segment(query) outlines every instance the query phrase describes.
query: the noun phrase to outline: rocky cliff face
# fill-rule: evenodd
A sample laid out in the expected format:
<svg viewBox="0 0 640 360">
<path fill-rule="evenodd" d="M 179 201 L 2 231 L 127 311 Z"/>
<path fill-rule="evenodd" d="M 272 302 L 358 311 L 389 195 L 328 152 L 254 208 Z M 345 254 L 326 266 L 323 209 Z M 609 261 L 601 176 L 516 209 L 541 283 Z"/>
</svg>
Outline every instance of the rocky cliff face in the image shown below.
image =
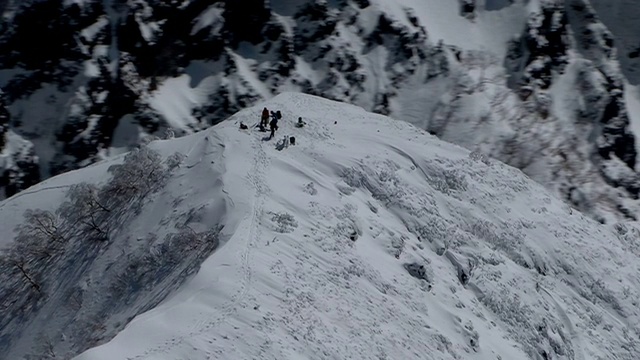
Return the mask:
<svg viewBox="0 0 640 360">
<path fill-rule="evenodd" d="M 600 12 L 610 19 L 611 11 L 593 8 L 587 0 L 555 1 L 472 1 L 430 0 L 418 5 L 410 1 L 386 2 L 377 0 L 217 1 L 102 0 L 46 1 L 6 1 L 0 31 L 0 86 L 5 94 L 0 109 L 0 130 L 4 132 L 0 165 L 4 174 L 1 185 L 8 196 L 46 177 L 90 164 L 171 129 L 179 135 L 198 131 L 243 108 L 284 91 L 299 91 L 355 104 L 423 127 L 445 139 L 490 155 L 517 166 L 567 200 L 601 220 L 635 217 L 640 182 L 635 171 L 636 149 L 625 98 L 625 76 L 618 64 L 617 39 L 600 20 Z"/>
</svg>

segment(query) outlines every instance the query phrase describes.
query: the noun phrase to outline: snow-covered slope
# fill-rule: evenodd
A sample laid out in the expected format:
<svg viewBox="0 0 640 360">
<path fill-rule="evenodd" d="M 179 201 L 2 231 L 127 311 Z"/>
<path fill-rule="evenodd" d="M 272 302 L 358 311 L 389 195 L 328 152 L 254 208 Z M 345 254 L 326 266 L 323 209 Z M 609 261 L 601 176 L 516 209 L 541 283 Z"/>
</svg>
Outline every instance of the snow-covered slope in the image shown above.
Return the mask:
<svg viewBox="0 0 640 360">
<path fill-rule="evenodd" d="M 20 314 L 20 319 L 0 334 L 7 359 L 18 359 L 21 354 L 50 353 L 63 358 L 102 343 L 78 356 L 77 360 L 126 359 L 548 359 L 638 359 L 640 277 L 637 268 L 639 253 L 637 223 L 602 225 L 563 203 L 518 170 L 441 140 L 409 124 L 366 112 L 360 108 L 302 94 L 286 93 L 242 111 L 206 131 L 178 139 L 152 142 L 150 146 L 165 157 L 178 152 L 187 155 L 159 189 L 145 199 L 140 209 L 110 231 L 109 239 L 98 244 L 80 275 L 61 285 L 51 278 L 41 288 L 77 289 L 82 298 L 74 312 L 60 299 L 46 300 Z M 53 209 L 63 198 L 62 186 L 81 181 L 109 183 L 108 162 L 54 178 L 0 204 L 0 231 L 8 234 L 27 208 Z M 202 243 L 181 242 L 158 256 L 165 235 L 178 231 L 173 225 L 192 228 L 195 234 L 220 227 L 218 248 L 203 260 L 191 251 Z M 254 127 L 263 105 L 284 113 L 275 139 L 269 140 Z M 130 259 L 160 259 L 170 256 L 181 265 L 153 273 L 163 276 L 158 280 L 143 276 L 144 265 L 153 268 L 153 262 L 125 263 Z M 132 265 L 126 269 L 140 277 L 114 295 L 108 285 L 118 273 L 108 269 Z M 183 264 L 200 265 L 198 270 L 184 282 Z M 308 123 L 301 129 L 293 126 L 299 115 Z M 106 297 L 109 307 L 95 306 Z M 295 146 L 282 142 L 293 135 Z M 239 123 L 249 124 L 250 130 L 240 130 Z"/>
</svg>

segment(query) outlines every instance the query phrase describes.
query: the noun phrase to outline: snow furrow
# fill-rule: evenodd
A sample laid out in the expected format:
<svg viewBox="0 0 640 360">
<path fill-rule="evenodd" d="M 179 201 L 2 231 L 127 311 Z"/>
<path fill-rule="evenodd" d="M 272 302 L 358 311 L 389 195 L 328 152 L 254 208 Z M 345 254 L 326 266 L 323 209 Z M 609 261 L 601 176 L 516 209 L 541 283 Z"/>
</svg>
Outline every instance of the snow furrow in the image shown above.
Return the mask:
<svg viewBox="0 0 640 360">
<path fill-rule="evenodd" d="M 568 330 L 570 334 L 571 340 L 571 347 L 574 355 L 573 360 L 585 360 L 584 356 L 579 335 L 575 329 L 573 324 L 568 315 L 566 311 L 560 304 L 556 299 L 554 295 L 545 288 L 541 286 L 540 287 L 549 297 L 554 304 L 557 312 L 563 324 Z"/>
<path fill-rule="evenodd" d="M 239 254 L 239 264 L 241 265 L 242 281 L 240 288 L 228 303 L 223 306 L 218 317 L 201 322 L 195 327 L 197 328 L 188 335 L 193 336 L 199 335 L 211 329 L 224 323 L 230 316 L 234 314 L 242 303 L 250 289 L 253 276 L 253 271 L 251 263 L 251 253 L 255 245 L 256 240 L 261 238 L 260 218 L 261 218 L 268 189 L 265 184 L 265 174 L 268 164 L 268 160 L 264 151 L 258 139 L 252 136 L 252 149 L 255 156 L 253 162 L 253 166 L 246 178 L 253 187 L 253 199 L 249 230 L 249 234 L 243 237 L 245 241 Z"/>
<path fill-rule="evenodd" d="M 239 225 L 240 228 L 248 223 L 247 230 L 236 232 L 231 242 L 242 239 L 243 243 L 237 253 L 237 257 L 241 280 L 239 288 L 230 300 L 217 309 L 213 315 L 202 318 L 195 322 L 186 334 L 172 339 L 159 346 L 146 351 L 133 359 L 144 359 L 153 358 L 154 355 L 166 353 L 172 349 L 180 346 L 189 340 L 213 329 L 223 324 L 237 312 L 237 308 L 241 306 L 251 288 L 253 273 L 251 262 L 251 253 L 255 245 L 255 241 L 261 237 L 260 221 L 263 211 L 264 202 L 269 190 L 265 183 L 265 175 L 268 164 L 268 159 L 258 139 L 252 137 L 252 152 L 254 156 L 253 165 L 250 172 L 244 177 L 251 186 L 253 194 L 251 210 Z M 203 157 L 208 154 L 204 151 L 199 161 L 188 167 L 189 169 L 202 162 Z M 231 243 L 225 246 L 238 246 L 238 244 Z M 207 137 L 207 145 L 210 137 Z"/>
</svg>

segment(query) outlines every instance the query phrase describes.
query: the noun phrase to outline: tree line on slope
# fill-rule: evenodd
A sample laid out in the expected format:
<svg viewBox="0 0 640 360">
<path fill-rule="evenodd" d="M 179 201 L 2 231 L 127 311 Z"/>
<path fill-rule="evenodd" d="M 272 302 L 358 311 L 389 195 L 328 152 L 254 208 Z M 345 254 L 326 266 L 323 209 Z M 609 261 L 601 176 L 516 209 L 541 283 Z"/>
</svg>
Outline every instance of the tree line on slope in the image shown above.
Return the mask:
<svg viewBox="0 0 640 360">
<path fill-rule="evenodd" d="M 104 279 L 99 279 L 92 290 L 79 285 L 88 278 L 100 255 L 106 253 L 111 245 L 126 237 L 122 232 L 128 221 L 140 213 L 149 196 L 163 188 L 174 170 L 181 164 L 184 155 L 176 153 L 163 161 L 160 154 L 144 145 L 128 154 L 122 163 L 109 167 L 110 179 L 102 185 L 83 183 L 71 185 L 66 200 L 54 211 L 31 209 L 25 211 L 23 222 L 17 226 L 15 242 L 0 253 L 0 312 L 6 315 L 0 321 L 0 353 L 6 353 L 23 334 L 31 337 L 26 329 L 40 313 L 62 318 L 58 325 L 61 329 L 45 330 L 35 336 L 33 347 L 36 353 L 28 357 L 34 359 L 51 358 L 57 345 L 68 348 L 58 349 L 58 355 L 75 354 L 111 335 L 105 333 L 109 313 L 126 311 L 126 306 L 138 300 L 139 291 L 153 292 L 153 285 L 164 282 L 159 294 L 154 292 L 149 301 L 157 303 L 173 288 L 197 267 L 200 262 L 217 247 L 219 227 L 198 234 L 185 223 L 177 233 L 171 234 L 163 241 L 157 241 L 155 234 L 149 234 L 140 251 L 125 254 L 122 246 L 112 246 L 124 252 L 104 269 Z M 194 265 L 180 263 L 190 255 L 197 260 Z M 60 337 L 63 329 L 70 338 L 65 345 Z M 149 305 L 145 303 L 138 311 L 143 312 Z M 68 313 L 58 307 L 69 307 Z"/>
</svg>

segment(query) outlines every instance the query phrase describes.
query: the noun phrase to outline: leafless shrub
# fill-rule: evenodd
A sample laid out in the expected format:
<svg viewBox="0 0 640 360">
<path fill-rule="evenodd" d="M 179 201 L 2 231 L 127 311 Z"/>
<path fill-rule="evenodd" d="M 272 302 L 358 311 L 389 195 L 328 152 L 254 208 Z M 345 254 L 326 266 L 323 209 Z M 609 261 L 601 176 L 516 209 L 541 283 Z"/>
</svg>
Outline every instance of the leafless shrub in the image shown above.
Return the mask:
<svg viewBox="0 0 640 360">
<path fill-rule="evenodd" d="M 28 252 L 23 252 L 22 246 L 18 245 L 0 254 L 0 268 L 3 274 L 16 276 L 22 280 L 27 284 L 35 291 L 40 294 L 42 293 L 42 288 L 39 281 L 37 272 L 33 268 L 34 264 L 30 255 Z"/>
<path fill-rule="evenodd" d="M 160 154 L 145 146 L 143 146 L 130 152 L 125 158 L 123 164 L 112 165 L 108 170 L 113 176 L 111 180 L 104 186 L 103 191 L 105 195 L 110 197 L 117 201 L 128 199 L 144 197 L 153 191 L 163 186 L 167 175 L 166 169 L 162 162 Z"/>
<path fill-rule="evenodd" d="M 25 219 L 24 223 L 18 226 L 18 233 L 16 241 L 22 245 L 27 252 L 36 257 L 45 258 L 49 258 L 63 250 L 68 238 L 63 229 L 63 222 L 59 215 L 51 212 L 38 209 L 32 210 L 30 209 L 25 211 L 24 215 Z"/>
<path fill-rule="evenodd" d="M 59 214 L 67 221 L 71 229 L 77 229 L 83 235 L 89 235 L 100 240 L 108 240 L 108 230 L 106 221 L 111 210 L 106 205 L 100 194 L 100 188 L 92 184 L 81 183 L 72 186 L 67 194 L 68 200 L 62 204 L 59 210 Z"/>
</svg>

